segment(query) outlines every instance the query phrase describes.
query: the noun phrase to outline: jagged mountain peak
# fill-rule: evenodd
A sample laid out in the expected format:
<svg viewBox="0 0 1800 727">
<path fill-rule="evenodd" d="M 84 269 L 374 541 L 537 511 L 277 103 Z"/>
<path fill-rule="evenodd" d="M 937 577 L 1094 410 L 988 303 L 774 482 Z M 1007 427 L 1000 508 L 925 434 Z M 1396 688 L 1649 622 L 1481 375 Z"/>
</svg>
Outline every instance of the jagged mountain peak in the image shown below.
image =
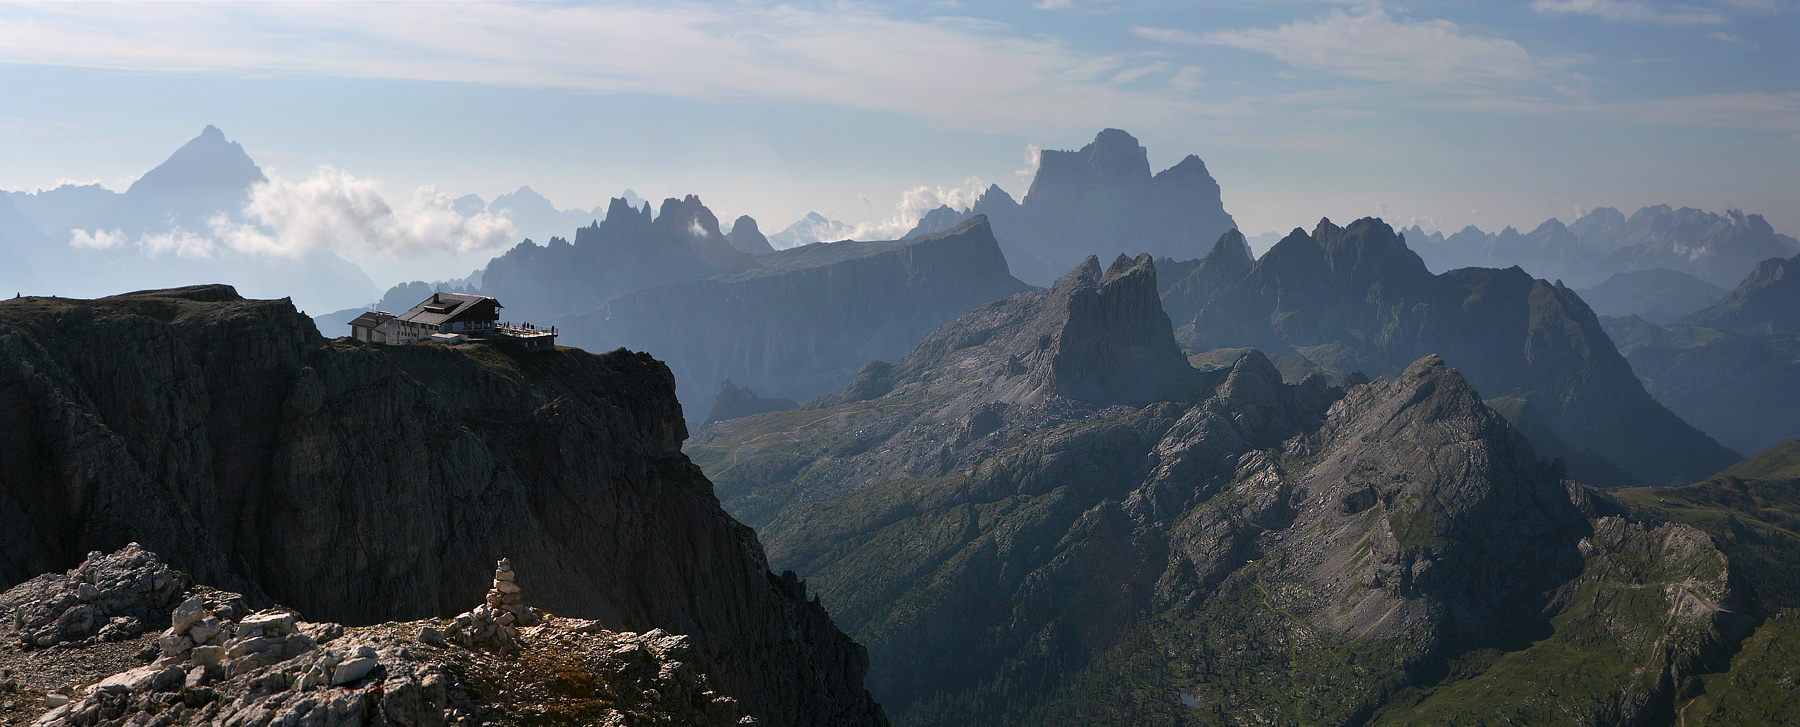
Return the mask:
<svg viewBox="0 0 1800 727">
<path fill-rule="evenodd" d="M 176 150 L 170 157 L 135 181 L 127 190 L 128 195 L 136 196 L 165 194 L 195 188 L 247 189 L 251 185 L 265 179 L 261 170 L 237 142 L 229 141 L 217 127 L 208 125 L 201 133 Z"/>
<path fill-rule="evenodd" d="M 1232 261 L 1253 262 L 1253 257 L 1246 239 L 1238 229 L 1234 228 L 1220 237 L 1206 257 L 1207 260 Z"/>
<path fill-rule="evenodd" d="M 1361 218 L 1345 227 L 1340 227 L 1323 218 L 1310 235 L 1298 228 L 1268 251 L 1257 263 L 1256 270 L 1262 275 L 1285 276 L 1297 274 L 1317 275 L 1344 283 L 1400 277 L 1422 279 L 1431 275 L 1421 259 L 1390 226 L 1378 218 Z"/>
</svg>

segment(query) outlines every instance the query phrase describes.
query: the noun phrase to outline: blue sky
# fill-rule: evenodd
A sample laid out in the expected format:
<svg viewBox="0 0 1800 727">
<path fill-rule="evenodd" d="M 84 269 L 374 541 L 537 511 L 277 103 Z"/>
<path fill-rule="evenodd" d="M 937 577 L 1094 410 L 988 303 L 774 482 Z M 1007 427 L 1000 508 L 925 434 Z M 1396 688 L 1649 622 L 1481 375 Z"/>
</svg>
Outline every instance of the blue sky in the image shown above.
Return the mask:
<svg viewBox="0 0 1800 727">
<path fill-rule="evenodd" d="M 1037 2 L 500 4 L 0 4 L 0 189 L 37 189 L 75 180 L 122 188 L 208 124 L 216 124 L 275 176 L 299 181 L 326 165 L 403 199 L 420 187 L 490 198 L 528 184 L 564 208 L 596 206 L 628 187 L 649 198 L 696 193 L 724 219 L 750 213 L 770 232 L 813 210 L 876 230 L 897 227 L 903 198 L 914 207 L 959 198 L 981 182 L 1024 194 L 1032 148 L 1078 148 L 1104 126 L 1128 129 L 1146 145 L 1157 169 L 1198 153 L 1222 185 L 1226 207 L 1249 234 L 1369 215 L 1445 228 L 1526 226 L 1604 204 L 1631 211 L 1655 203 L 1762 212 L 1784 233 L 1800 234 L 1800 10 L 1793 0 L 1549 0 L 1382 3 L 1042 0 Z M 424 261 L 371 262 L 348 250 L 349 258 L 385 269 Z"/>
</svg>

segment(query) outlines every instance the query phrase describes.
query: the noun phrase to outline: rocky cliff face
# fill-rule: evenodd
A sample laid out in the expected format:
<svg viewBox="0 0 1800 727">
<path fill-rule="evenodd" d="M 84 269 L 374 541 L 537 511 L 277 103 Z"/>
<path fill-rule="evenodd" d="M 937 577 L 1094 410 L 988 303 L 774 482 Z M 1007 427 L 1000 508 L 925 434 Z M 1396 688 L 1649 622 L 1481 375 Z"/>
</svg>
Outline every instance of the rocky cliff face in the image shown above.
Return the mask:
<svg viewBox="0 0 1800 727">
<path fill-rule="evenodd" d="M 996 185 L 989 188 L 970 209 L 959 211 L 946 207 L 928 213 L 911 235 L 937 231 L 975 215 L 987 215 L 1016 276 L 1032 284 L 1046 285 L 1088 255 L 1107 260 L 1126 251 L 1147 251 L 1154 257 L 1195 258 L 1235 224 L 1220 202 L 1220 187 L 1197 156 L 1190 155 L 1174 166 L 1152 175 L 1146 150 L 1129 133 L 1116 129 L 1105 129 L 1091 143 L 1076 151 L 1043 150 L 1031 187 L 1022 202 L 1016 202 Z"/>
<path fill-rule="evenodd" d="M 774 562 L 808 574 L 840 619 L 872 652 L 871 686 L 902 724 L 1400 724 L 1420 714 L 1451 715 L 1476 698 L 1483 713 L 1507 713 L 1540 723 L 1636 724 L 1668 708 L 1678 682 L 1724 652 L 1744 626 L 1731 615 L 1741 598 L 1724 557 L 1691 527 L 1635 521 L 1543 459 L 1442 357 L 1424 356 L 1388 379 L 1348 378 L 1336 388 L 1317 375 L 1292 385 L 1258 352 L 1216 372 L 1170 371 L 1166 353 L 1172 342 L 1144 291 L 1155 289 L 1154 268 L 1142 258 L 1117 262 L 1103 275 L 1090 260 L 1046 290 L 995 301 L 944 327 L 895 365 L 873 365 L 842 393 L 801 410 L 722 422 L 688 448 L 713 476 L 728 507 L 759 526 Z M 1108 376 L 1170 382 L 1130 397 L 1096 396 L 1090 386 L 1062 387 L 1065 359 L 1089 360 L 1107 350 Z M 1382 240 L 1327 239 L 1322 265 L 1384 275 Z M 1593 677 L 1561 687 L 1565 667 Z M 1599 605 L 1632 598 L 1629 611 Z"/>
<path fill-rule="evenodd" d="M 491 261 L 482 275 L 481 293 L 499 298 L 513 322 L 547 323 L 553 316 L 590 312 L 613 296 L 656 285 L 703 278 L 722 273 L 743 271 L 756 265 L 751 254 L 735 249 L 719 231 L 718 219 L 692 194 L 683 199 L 667 198 L 654 218 L 647 202 L 642 209 L 633 209 L 623 198 L 613 198 L 603 221 L 577 230 L 573 244 L 555 237 L 544 247 L 527 241 Z"/>
<path fill-rule="evenodd" d="M 710 396 L 725 378 L 770 397 L 801 400 L 838 390 L 866 361 L 900 356 L 936 327 L 988 301 L 1028 288 L 1011 276 L 985 218 L 976 218 L 946 232 L 898 241 L 814 244 L 761 257 L 756 268 L 742 273 L 645 289 L 615 298 L 593 313 L 560 319 L 566 342 L 598 349 L 622 347 L 653 352 L 673 370 L 684 408 L 697 421 L 707 410 Z"/>
<path fill-rule="evenodd" d="M 248 301 L 221 285 L 86 300 L 30 298 L 0 302 L 0 578 L 7 583 L 77 564 L 85 553 L 139 541 L 199 580 L 242 592 L 257 606 L 276 600 L 312 617 L 356 624 L 450 614 L 480 600 L 493 559 L 507 555 L 537 576 L 536 604 L 563 615 L 597 619 L 609 629 L 643 631 L 659 627 L 693 637 L 699 665 L 752 714 L 774 724 L 879 724 L 879 710 L 859 686 L 865 658 L 795 580 L 770 574 L 756 536 L 721 511 L 706 479 L 677 450 L 686 433 L 667 368 L 645 355 L 621 351 L 597 356 L 570 349 L 516 356 L 485 347 L 379 346 L 327 341 L 286 301 Z"/>
<path fill-rule="evenodd" d="M 1196 287 L 1213 290 L 1190 318 L 1176 322 L 1178 335 L 1194 353 L 1245 346 L 1305 360 L 1305 368 L 1341 375 L 1356 371 L 1393 376 L 1419 357 L 1435 353 L 1459 368 L 1487 398 L 1526 398 L 1570 447 L 1586 449 L 1617 464 L 1644 482 L 1693 481 L 1739 457 L 1674 415 L 1649 395 L 1607 337 L 1594 313 L 1568 288 L 1532 278 L 1520 269 L 1466 268 L 1435 276 L 1386 224 L 1368 217 L 1341 229 L 1325 220 L 1310 234 L 1297 229 L 1263 256 L 1242 278 L 1221 287 L 1214 283 Z M 1576 476 L 1606 486 L 1599 470 L 1576 470 Z M 1188 297 L 1180 305 L 1193 307 L 1197 297 Z"/>
</svg>

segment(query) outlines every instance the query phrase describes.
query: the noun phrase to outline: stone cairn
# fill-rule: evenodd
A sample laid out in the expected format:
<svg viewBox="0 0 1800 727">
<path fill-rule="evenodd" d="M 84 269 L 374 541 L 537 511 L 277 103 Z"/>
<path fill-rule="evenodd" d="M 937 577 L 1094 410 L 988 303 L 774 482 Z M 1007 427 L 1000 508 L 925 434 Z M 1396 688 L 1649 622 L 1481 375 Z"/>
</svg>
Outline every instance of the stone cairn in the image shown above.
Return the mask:
<svg viewBox="0 0 1800 727">
<path fill-rule="evenodd" d="M 526 605 L 509 558 L 497 562 L 492 586 L 485 596 L 485 602 L 473 610 L 456 616 L 453 624 L 446 629 L 446 637 L 468 648 L 491 648 L 503 654 L 514 653 L 520 651 L 519 628 L 537 624 L 543 615 Z"/>
</svg>

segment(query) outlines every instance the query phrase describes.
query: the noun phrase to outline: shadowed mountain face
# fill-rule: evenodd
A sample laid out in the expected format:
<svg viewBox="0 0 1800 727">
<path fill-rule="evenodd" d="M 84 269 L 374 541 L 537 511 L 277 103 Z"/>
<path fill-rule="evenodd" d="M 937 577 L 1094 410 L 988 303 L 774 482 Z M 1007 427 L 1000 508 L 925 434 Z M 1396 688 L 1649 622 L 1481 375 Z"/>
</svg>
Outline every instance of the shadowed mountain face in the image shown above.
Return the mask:
<svg viewBox="0 0 1800 727">
<path fill-rule="evenodd" d="M 654 218 L 647 202 L 641 210 L 631 208 L 623 198 L 613 198 L 603 221 L 578 229 L 573 244 L 556 237 L 543 246 L 527 241 L 491 261 L 482 275 L 481 293 L 500 298 L 513 322 L 532 321 L 543 324 L 555 316 L 591 312 L 611 297 L 648 287 L 748 269 L 756 265 L 751 255 L 735 248 L 721 235 L 716 217 L 692 194 L 683 199 L 667 198 Z"/>
<path fill-rule="evenodd" d="M 1792 405 L 1800 399 L 1800 287 L 1793 272 L 1800 269 L 1800 258 L 1764 260 L 1730 295 L 1672 325 L 1661 325 L 1637 316 L 1602 318 L 1606 330 L 1651 394 L 1673 411 L 1740 451 L 1760 451 L 1784 439 L 1800 437 L 1800 409 Z"/>
<path fill-rule="evenodd" d="M 988 301 L 1029 288 L 1011 276 L 985 218 L 976 218 L 946 232 L 898 241 L 824 243 L 780 251 L 757 258 L 755 267 L 739 273 L 646 288 L 614 297 L 592 313 L 557 318 L 567 342 L 598 350 L 621 347 L 651 352 L 673 369 L 685 412 L 696 422 L 706 414 L 711 395 L 725 378 L 768 397 L 802 400 L 837 390 L 869 360 L 898 357 L 941 324 Z"/>
<path fill-rule="evenodd" d="M 1664 408 L 1646 392 L 1581 299 L 1568 288 L 1533 279 L 1517 267 L 1505 270 L 1466 268 L 1435 276 L 1388 225 L 1368 217 L 1342 229 L 1323 220 L 1311 235 L 1296 229 L 1237 280 L 1172 287 L 1165 305 L 1172 310 L 1196 312 L 1176 322 L 1178 335 L 1190 351 L 1252 347 L 1296 361 L 1295 368 L 1341 375 L 1356 372 L 1393 376 L 1422 355 L 1437 354 L 1459 369 L 1485 397 L 1526 399 L 1571 450 L 1539 441 L 1544 452 L 1569 455 L 1576 478 L 1604 485 L 1628 484 L 1608 479 L 1609 467 L 1587 468 L 1582 462 L 1596 456 L 1608 459 L 1644 482 L 1693 481 L 1740 458 Z M 1219 268 L 1242 269 L 1241 252 L 1226 246 Z"/>
<path fill-rule="evenodd" d="M 1222 234 L 1236 226 L 1220 201 L 1220 188 L 1199 158 L 1190 154 L 1174 166 L 1153 175 L 1144 149 L 1132 135 L 1117 129 L 1105 129 L 1091 143 L 1076 151 L 1044 150 L 1029 192 L 1019 204 L 995 185 L 969 209 L 960 211 L 945 207 L 929 212 L 910 235 L 936 231 L 974 215 L 987 214 L 1009 262 L 1018 278 L 1037 285 L 1048 284 L 1075 263 L 1092 254 L 1106 260 L 1125 251 L 1148 251 L 1152 256 L 1190 259 L 1203 253 Z"/>
<path fill-rule="evenodd" d="M 1733 291 L 1715 304 L 1688 316 L 1683 323 L 1749 335 L 1764 334 L 1786 335 L 1800 332 L 1800 256 L 1789 258 L 1773 258 L 1760 262 Z"/>
<path fill-rule="evenodd" d="M 1292 385 L 1258 352 L 1211 373 L 1184 367 L 1156 297 L 1156 272 L 1148 257 L 1116 260 L 1105 272 L 1090 258 L 1051 287 L 992 302 L 942 327 L 896 364 L 872 364 L 844 391 L 801 409 L 718 422 L 691 441 L 687 452 L 712 475 L 725 506 L 760 528 L 773 563 L 807 574 L 841 623 L 871 650 L 870 686 L 901 725 L 1442 724 L 1471 700 L 1528 722 L 1633 723 L 1666 709 L 1681 678 L 1724 649 L 1743 624 L 1729 613 L 1741 600 L 1721 554 L 1697 530 L 1625 520 L 1546 461 L 1441 358 L 1426 355 L 1388 380 L 1349 379 L 1340 389 L 1316 375 Z M 1649 599 L 1623 614 L 1594 606 L 1621 597 Z M 1716 605 L 1687 609 L 1678 582 Z"/>
<path fill-rule="evenodd" d="M 326 341 L 288 302 L 243 300 L 228 286 L 206 286 L 85 301 L 37 298 L 0 301 L 0 581 L 9 585 L 41 572 L 70 568 L 90 552 L 139 542 L 199 580 L 245 593 L 260 606 L 276 600 L 318 619 L 360 623 L 451 615 L 481 601 L 494 560 L 508 556 L 528 576 L 534 604 L 561 615 L 600 619 L 609 629 L 643 631 L 658 627 L 696 637 L 695 661 L 765 724 L 878 725 L 886 723 L 860 683 L 867 659 L 792 577 L 772 574 L 754 534 L 722 512 L 706 480 L 677 449 L 686 432 L 667 369 L 645 354 L 545 351 L 515 356 L 483 346 L 385 346 Z"/>
</svg>

